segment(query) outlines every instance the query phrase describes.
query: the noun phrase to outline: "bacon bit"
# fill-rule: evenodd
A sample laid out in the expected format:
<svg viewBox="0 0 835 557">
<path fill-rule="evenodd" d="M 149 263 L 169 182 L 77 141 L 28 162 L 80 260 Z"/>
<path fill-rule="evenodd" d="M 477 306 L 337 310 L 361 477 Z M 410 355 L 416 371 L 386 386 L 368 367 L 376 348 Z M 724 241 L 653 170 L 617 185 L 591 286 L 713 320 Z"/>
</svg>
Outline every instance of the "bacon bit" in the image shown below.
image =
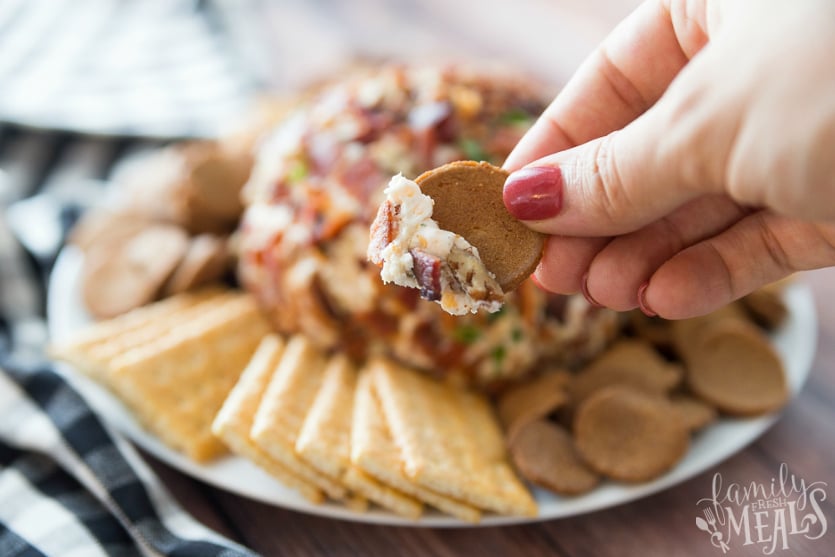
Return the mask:
<svg viewBox="0 0 835 557">
<path fill-rule="evenodd" d="M 414 262 L 414 273 L 420 289 L 420 294 L 422 298 L 433 301 L 440 300 L 441 294 L 441 286 L 440 279 L 442 261 L 437 257 L 420 250 L 415 249 L 410 251 Z"/>
<path fill-rule="evenodd" d="M 366 204 L 381 188 L 386 182 L 386 177 L 374 161 L 368 156 L 364 156 L 356 161 L 341 160 L 339 166 L 332 171 L 332 177 L 338 180 L 349 193 L 362 203 Z"/>
<path fill-rule="evenodd" d="M 454 143 L 456 137 L 457 137 L 461 134 L 459 122 L 454 116 L 454 114 L 452 114 L 440 122 L 436 128 L 436 137 L 439 143 Z"/>
<path fill-rule="evenodd" d="M 382 252 L 396 237 L 398 232 L 398 219 L 400 209 L 400 205 L 395 205 L 386 200 L 379 208 L 370 230 L 370 239 L 368 251 L 368 259 L 379 266 L 383 265 Z"/>
<path fill-rule="evenodd" d="M 437 365 L 433 370 L 438 377 L 454 377 L 454 371 L 469 374 L 474 374 L 476 370 L 462 368 L 463 355 L 467 347 L 459 342 L 450 342 L 444 326 L 440 326 L 437 320 L 423 322 L 414 329 L 412 339 L 417 349 L 435 359 Z M 443 319 L 447 317 L 453 317 L 441 311 Z M 413 291 L 415 289 L 407 289 Z"/>
<path fill-rule="evenodd" d="M 360 108 L 359 119 L 363 126 L 362 133 L 357 136 L 355 140 L 362 143 L 367 144 L 377 140 L 381 136 L 384 131 L 390 129 L 394 122 L 394 117 L 388 113 L 362 108 Z"/>
<path fill-rule="evenodd" d="M 431 168 L 436 148 L 438 144 L 436 129 L 432 127 L 413 131 L 413 142 L 412 149 L 423 168 Z"/>
<path fill-rule="evenodd" d="M 351 215 L 344 214 L 335 214 L 323 219 L 316 223 L 314 230 L 314 240 L 318 243 L 325 242 L 332 238 L 336 237 L 352 220 Z"/>
<path fill-rule="evenodd" d="M 375 333 L 382 336 L 388 335 L 393 331 L 397 330 L 399 322 L 398 317 L 390 314 L 380 309 L 375 309 L 369 313 L 359 316 L 358 319 L 363 323 L 367 324 L 369 328 Z M 354 329 L 354 327 L 350 327 L 347 329 Z M 413 291 L 415 289 L 407 289 Z"/>
</svg>

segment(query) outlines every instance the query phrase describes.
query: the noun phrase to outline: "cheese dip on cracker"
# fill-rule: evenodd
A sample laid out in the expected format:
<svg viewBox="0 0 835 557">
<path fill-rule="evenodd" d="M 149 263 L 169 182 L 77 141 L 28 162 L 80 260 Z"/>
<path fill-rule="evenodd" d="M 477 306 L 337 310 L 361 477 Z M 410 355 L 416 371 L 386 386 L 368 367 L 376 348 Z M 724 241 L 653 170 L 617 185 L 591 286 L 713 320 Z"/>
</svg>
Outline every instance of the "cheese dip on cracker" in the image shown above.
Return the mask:
<svg viewBox="0 0 835 557">
<path fill-rule="evenodd" d="M 504 293 L 494 276 L 483 263 L 476 248 L 460 235 L 441 228 L 432 217 L 434 201 L 422 192 L 418 184 L 399 174 L 392 178 L 384 192 L 386 199 L 380 208 L 372 225 L 368 256 L 371 261 L 382 266 L 381 276 L 384 282 L 419 289 L 423 298 L 438 302 L 444 310 L 453 315 L 462 315 L 484 309 L 493 314 L 502 307 Z"/>
</svg>

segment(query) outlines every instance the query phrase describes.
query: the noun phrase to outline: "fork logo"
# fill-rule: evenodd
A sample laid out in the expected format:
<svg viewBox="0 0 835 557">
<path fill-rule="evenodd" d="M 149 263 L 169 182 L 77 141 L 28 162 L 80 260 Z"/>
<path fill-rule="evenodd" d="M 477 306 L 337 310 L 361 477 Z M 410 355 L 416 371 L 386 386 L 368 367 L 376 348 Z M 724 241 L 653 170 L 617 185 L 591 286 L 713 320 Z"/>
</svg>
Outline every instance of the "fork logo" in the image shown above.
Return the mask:
<svg viewBox="0 0 835 557">
<path fill-rule="evenodd" d="M 793 539 L 798 536 L 811 540 L 817 540 L 826 534 L 828 524 L 820 504 L 827 499 L 827 482 L 808 482 L 790 472 L 786 463 L 781 463 L 777 477 L 771 478 L 770 482 L 731 483 L 726 485 L 721 474 L 717 472 L 713 475 L 711 497 L 701 499 L 696 503 L 699 511 L 695 521 L 697 528 L 710 536 L 710 543 L 724 554 L 737 544 L 742 546 L 761 545 L 763 554 L 768 555 L 789 550 Z"/>
</svg>

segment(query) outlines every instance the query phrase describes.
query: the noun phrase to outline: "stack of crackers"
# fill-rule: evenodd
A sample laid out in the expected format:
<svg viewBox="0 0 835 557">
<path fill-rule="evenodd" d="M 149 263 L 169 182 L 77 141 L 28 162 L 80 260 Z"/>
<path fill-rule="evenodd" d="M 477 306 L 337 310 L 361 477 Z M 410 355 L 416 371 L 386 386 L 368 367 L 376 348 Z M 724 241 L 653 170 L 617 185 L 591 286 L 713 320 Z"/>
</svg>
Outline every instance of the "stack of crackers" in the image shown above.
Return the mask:
<svg viewBox="0 0 835 557">
<path fill-rule="evenodd" d="M 208 289 L 169 298 L 95 325 L 53 348 L 52 353 L 112 389 L 135 413 L 139 420 L 166 443 L 201 463 L 230 451 L 250 460 L 314 503 L 332 499 L 361 512 L 371 503 L 416 520 L 428 506 L 468 522 L 478 522 L 484 512 L 531 517 L 538 511 L 534 500 L 520 477 L 564 496 L 588 492 L 605 478 L 626 482 L 647 482 L 672 468 L 687 451 L 691 436 L 721 415 L 752 416 L 777 410 L 789 398 L 782 362 L 762 329 L 777 324 L 785 315 L 778 290 L 763 291 L 705 317 L 675 322 L 633 315 L 630 332 L 581 370 L 548 370 L 503 392 L 496 400 L 446 384 L 380 356 L 357 366 L 342 353 L 325 354 L 303 335 L 284 338 L 271 334 L 251 295 L 229 290 Z"/>
<path fill-rule="evenodd" d="M 538 509 L 529 491 L 516 475 L 507 457 L 501 428 L 486 397 L 445 384 L 386 359 L 373 360 L 358 368 L 344 354 L 325 355 L 304 335 L 286 339 L 270 334 L 250 295 L 214 289 L 179 295 L 98 324 L 51 349 L 52 353 L 107 386 L 124 401 L 148 429 L 172 447 L 203 463 L 229 450 L 252 461 L 314 503 L 332 499 L 361 511 L 371 502 L 406 517 L 418 519 L 427 505 L 468 522 L 477 522 L 484 512 L 533 517 Z"/>
<path fill-rule="evenodd" d="M 213 430 L 236 453 L 252 460 L 315 503 L 326 497 L 344 502 L 352 508 L 362 508 L 370 501 L 405 517 L 419 519 L 426 504 L 467 522 L 477 522 L 484 511 L 502 514 L 530 516 L 536 515 L 536 504 L 507 461 L 501 430 L 485 397 L 444 384 L 385 359 L 374 359 L 358 369 L 341 353 L 326 358 L 302 335 L 285 340 L 267 335 L 214 421 Z"/>
<path fill-rule="evenodd" d="M 87 308 L 96 318 L 111 318 L 153 301 L 224 280 L 232 272 L 233 260 L 230 236 L 236 228 L 243 210 L 239 195 L 252 167 L 251 157 L 243 150 L 216 140 L 176 144 L 126 166 L 117 180 L 122 197 L 112 204 L 86 213 L 72 231 L 68 241 L 85 252 L 82 280 L 82 295 Z"/>
<path fill-rule="evenodd" d="M 211 423 L 268 328 L 251 296 L 235 291 L 212 289 L 181 295 L 134 310 L 115 319 L 98 323 L 50 349 L 51 356 L 65 361 L 107 387 L 122 399 L 143 425 L 169 445 L 199 462 L 207 461 L 226 452 L 226 446 L 211 433 Z"/>
<path fill-rule="evenodd" d="M 592 490 L 604 477 L 625 482 L 650 481 L 672 468 L 686 453 L 691 437 L 722 414 L 741 417 L 761 415 L 778 409 L 787 401 L 789 394 L 782 362 L 762 329 L 776 327 L 786 314 L 778 286 L 771 286 L 709 315 L 700 318 L 671 322 L 634 313 L 630 336 L 618 341 L 580 371 L 552 370 L 507 391 L 498 399 L 498 408 L 514 463 L 525 479 L 562 495 L 575 495 Z"/>
</svg>

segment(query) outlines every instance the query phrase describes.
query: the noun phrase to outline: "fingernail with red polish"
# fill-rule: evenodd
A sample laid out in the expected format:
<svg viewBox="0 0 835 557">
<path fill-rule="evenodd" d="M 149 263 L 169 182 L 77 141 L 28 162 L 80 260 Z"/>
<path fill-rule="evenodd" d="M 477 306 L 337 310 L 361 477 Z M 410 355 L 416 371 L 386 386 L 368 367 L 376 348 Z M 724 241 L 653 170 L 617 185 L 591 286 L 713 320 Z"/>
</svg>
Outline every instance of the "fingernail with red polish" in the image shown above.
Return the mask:
<svg viewBox="0 0 835 557">
<path fill-rule="evenodd" d="M 596 301 L 591 295 L 588 289 L 588 278 L 589 276 L 587 272 L 583 276 L 581 280 L 581 293 L 591 306 L 602 309 L 603 305 Z"/>
<path fill-rule="evenodd" d="M 556 216 L 560 211 L 562 204 L 562 194 L 563 184 L 562 173 L 558 167 L 526 167 L 511 173 L 504 185 L 503 200 L 508 210 L 512 215 L 521 220 L 542 220 Z"/>
<path fill-rule="evenodd" d="M 649 282 L 645 282 L 639 287 L 637 295 L 638 303 L 640 309 L 646 316 L 651 317 L 656 317 L 657 313 L 652 310 L 648 304 L 646 300 L 646 291 L 649 285 Z"/>
</svg>

